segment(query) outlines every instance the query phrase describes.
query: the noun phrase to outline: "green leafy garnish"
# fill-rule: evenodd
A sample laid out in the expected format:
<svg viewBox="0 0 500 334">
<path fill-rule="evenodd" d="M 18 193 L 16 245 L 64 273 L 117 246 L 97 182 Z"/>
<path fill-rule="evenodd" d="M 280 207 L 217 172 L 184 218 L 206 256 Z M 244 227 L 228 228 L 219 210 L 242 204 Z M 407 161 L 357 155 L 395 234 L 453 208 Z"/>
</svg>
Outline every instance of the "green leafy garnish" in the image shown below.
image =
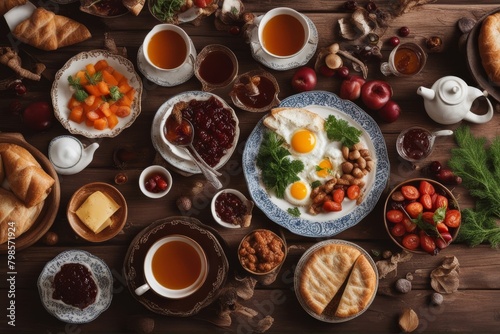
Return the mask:
<svg viewBox="0 0 500 334">
<path fill-rule="evenodd" d="M 311 188 L 313 189 L 322 185 L 321 181 L 317 180 L 313 181 L 311 184 Z"/>
<path fill-rule="evenodd" d="M 434 225 L 424 221 L 422 212 L 418 217 L 414 219 L 410 220 L 417 225 L 420 229 L 424 231 L 427 235 L 442 238 L 441 234 L 437 228 L 437 223 L 442 222 L 445 218 L 447 208 L 445 206 L 439 208 L 435 210 L 433 217 Z"/>
<path fill-rule="evenodd" d="M 262 181 L 268 190 L 274 190 L 278 198 L 283 198 L 286 187 L 291 183 L 299 180 L 297 174 L 304 169 L 304 165 L 302 161 L 298 160 L 292 160 L 288 157 L 291 155 L 289 151 L 282 146 L 285 142 L 283 138 L 271 131 L 266 131 L 264 134 L 263 140 L 256 159 L 256 163 L 262 172 Z"/>
<path fill-rule="evenodd" d="M 287 211 L 291 216 L 298 217 L 301 215 L 300 210 L 296 207 L 292 208 L 288 208 Z"/>
<path fill-rule="evenodd" d="M 90 85 L 95 85 L 99 82 L 102 81 L 102 73 L 103 72 L 99 71 L 91 75 L 87 72 L 85 72 L 85 76 L 87 80 Z"/>
<path fill-rule="evenodd" d="M 116 86 L 111 86 L 110 89 L 110 96 L 112 100 L 116 101 L 122 98 L 124 94 L 120 92 L 118 87 Z"/>
<path fill-rule="evenodd" d="M 74 89 L 74 94 L 72 95 L 76 98 L 75 99 L 81 102 L 85 100 L 88 96 L 88 94 L 84 89 L 80 82 L 79 78 L 74 78 L 70 75 L 68 78 L 69 85 Z"/>
<path fill-rule="evenodd" d="M 455 137 L 458 147 L 453 149 L 448 164 L 454 173 L 462 178 L 462 184 L 476 200 L 475 209 L 462 209 L 462 221 L 457 240 L 468 243 L 471 247 L 486 241 L 496 248 L 500 245 L 500 228 L 496 221 L 500 216 L 500 136 L 495 137 L 488 147 L 486 137 L 475 137 L 467 126 L 461 126 L 455 132 Z"/>
<path fill-rule="evenodd" d="M 334 115 L 329 115 L 325 123 L 325 130 L 329 139 L 333 141 L 337 141 L 341 142 L 343 146 L 351 147 L 359 142 L 359 138 L 363 132 L 355 128 L 350 125 L 347 121 L 342 119 L 337 119 Z"/>
<path fill-rule="evenodd" d="M 180 10 L 182 6 L 186 2 L 183 0 L 157 0 L 153 2 L 153 6 L 151 6 L 151 10 L 154 16 L 163 21 L 167 23 L 171 23 L 174 21 L 174 17 Z"/>
</svg>

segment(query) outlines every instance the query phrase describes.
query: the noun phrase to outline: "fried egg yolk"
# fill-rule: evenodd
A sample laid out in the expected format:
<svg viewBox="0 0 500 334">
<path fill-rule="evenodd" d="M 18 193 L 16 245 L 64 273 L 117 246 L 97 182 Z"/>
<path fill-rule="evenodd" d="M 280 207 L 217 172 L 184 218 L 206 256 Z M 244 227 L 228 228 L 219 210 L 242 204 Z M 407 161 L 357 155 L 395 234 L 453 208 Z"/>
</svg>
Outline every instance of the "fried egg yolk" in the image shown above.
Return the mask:
<svg viewBox="0 0 500 334">
<path fill-rule="evenodd" d="M 333 167 L 333 166 L 330 160 L 328 159 L 322 159 L 318 165 L 318 167 L 316 173 L 317 176 L 321 178 L 325 178 L 329 176 L 331 174 Z"/>
<path fill-rule="evenodd" d="M 303 181 L 296 181 L 288 186 L 285 192 L 285 198 L 289 203 L 300 206 L 307 205 L 309 202 L 309 196 L 311 192 L 311 188 L 309 184 Z"/>
<path fill-rule="evenodd" d="M 290 143 L 292 148 L 295 152 L 303 154 L 311 152 L 315 148 L 316 144 L 316 137 L 314 133 L 309 130 L 305 129 L 301 129 L 296 131 L 293 135 Z"/>
</svg>

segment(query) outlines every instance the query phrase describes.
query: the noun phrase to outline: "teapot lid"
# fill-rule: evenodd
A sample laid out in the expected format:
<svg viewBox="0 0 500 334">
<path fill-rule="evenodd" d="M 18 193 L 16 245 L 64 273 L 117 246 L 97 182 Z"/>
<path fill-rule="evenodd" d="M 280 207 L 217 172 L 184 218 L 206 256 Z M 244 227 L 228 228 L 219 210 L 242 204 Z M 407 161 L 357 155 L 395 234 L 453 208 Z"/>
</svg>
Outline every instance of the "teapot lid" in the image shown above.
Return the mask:
<svg viewBox="0 0 500 334">
<path fill-rule="evenodd" d="M 49 159 L 56 167 L 63 168 L 70 168 L 76 165 L 80 161 L 82 153 L 83 147 L 81 143 L 75 138 L 71 136 L 60 136 L 53 139 L 49 145 Z"/>
<path fill-rule="evenodd" d="M 439 83 L 437 91 L 441 99 L 444 103 L 452 105 L 461 103 L 465 98 L 467 94 L 468 85 L 461 79 L 457 77 L 447 76 L 449 77 L 442 78 L 440 83 Z"/>
</svg>

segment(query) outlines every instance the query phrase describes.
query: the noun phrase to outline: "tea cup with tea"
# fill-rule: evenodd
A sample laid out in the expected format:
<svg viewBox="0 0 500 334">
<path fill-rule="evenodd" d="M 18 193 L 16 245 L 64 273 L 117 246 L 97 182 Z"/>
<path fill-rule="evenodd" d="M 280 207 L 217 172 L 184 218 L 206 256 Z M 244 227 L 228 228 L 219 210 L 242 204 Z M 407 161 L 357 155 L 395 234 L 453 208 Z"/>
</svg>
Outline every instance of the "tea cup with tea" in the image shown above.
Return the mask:
<svg viewBox="0 0 500 334">
<path fill-rule="evenodd" d="M 304 15 L 288 7 L 279 7 L 271 10 L 265 14 L 257 21 L 258 29 L 258 42 L 265 53 L 274 58 L 290 58 L 296 56 L 301 53 L 309 42 L 310 36 L 310 28 Z"/>
<path fill-rule="evenodd" d="M 236 56 L 228 47 L 218 44 L 211 44 L 204 47 L 198 55 L 195 62 L 194 71 L 195 75 L 202 84 L 202 91 L 208 91 L 224 88 L 231 84 L 238 74 L 238 61 Z"/>
<path fill-rule="evenodd" d="M 391 51 L 388 61 L 381 64 L 380 69 L 385 76 L 393 75 L 401 77 L 409 77 L 418 74 L 426 64 L 427 56 L 426 52 L 417 44 L 409 42 L 408 43 L 404 43 L 397 46 Z"/>
<path fill-rule="evenodd" d="M 194 58 L 191 53 L 192 44 L 190 38 L 184 30 L 176 25 L 170 24 L 159 24 L 154 27 L 146 36 L 143 43 L 143 51 L 146 62 L 155 69 L 161 71 L 171 72 L 179 70 L 182 66 L 188 62 L 194 63 Z"/>
<path fill-rule="evenodd" d="M 200 289 L 203 285 L 206 279 L 208 272 L 208 264 L 206 256 L 201 246 L 195 240 L 183 235 L 170 235 L 155 242 L 148 250 L 144 262 L 144 274 L 146 283 L 135 289 L 135 294 L 139 296 L 145 293 L 150 289 L 161 296 L 172 299 L 178 299 L 188 297 Z"/>
</svg>

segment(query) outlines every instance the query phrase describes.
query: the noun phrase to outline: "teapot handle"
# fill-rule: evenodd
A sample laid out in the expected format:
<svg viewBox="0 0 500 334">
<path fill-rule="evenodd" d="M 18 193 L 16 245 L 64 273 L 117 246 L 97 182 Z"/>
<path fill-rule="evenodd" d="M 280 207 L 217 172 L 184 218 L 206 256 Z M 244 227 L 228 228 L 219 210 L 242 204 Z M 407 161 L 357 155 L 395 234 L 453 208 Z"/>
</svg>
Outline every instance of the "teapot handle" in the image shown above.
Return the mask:
<svg viewBox="0 0 500 334">
<path fill-rule="evenodd" d="M 468 111 L 468 112 L 464 118 L 466 120 L 475 123 L 485 123 L 491 120 L 493 116 L 494 112 L 493 106 L 487 97 L 485 97 L 486 100 L 488 104 L 488 111 L 486 114 L 482 115 L 478 115 L 472 112 L 473 111 Z"/>
</svg>

